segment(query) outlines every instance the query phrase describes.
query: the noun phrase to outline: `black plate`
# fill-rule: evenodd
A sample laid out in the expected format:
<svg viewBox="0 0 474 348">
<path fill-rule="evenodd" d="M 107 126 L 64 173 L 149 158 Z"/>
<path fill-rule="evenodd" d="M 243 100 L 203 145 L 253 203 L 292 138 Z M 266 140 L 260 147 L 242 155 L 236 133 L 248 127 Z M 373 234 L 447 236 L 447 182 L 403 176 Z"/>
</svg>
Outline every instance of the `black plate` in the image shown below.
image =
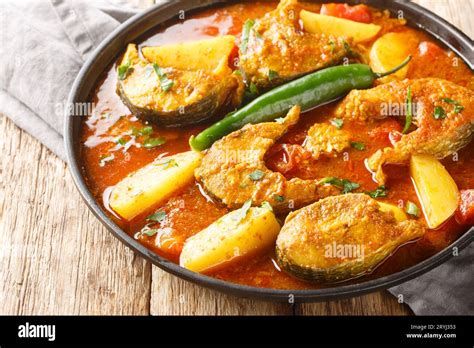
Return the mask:
<svg viewBox="0 0 474 348">
<path fill-rule="evenodd" d="M 78 190 L 91 210 L 113 235 L 137 253 L 168 272 L 187 280 L 209 288 L 243 297 L 259 298 L 264 300 L 287 301 L 290 295 L 297 301 L 303 302 L 320 301 L 359 295 L 377 290 L 385 289 L 416 277 L 430 270 L 451 258 L 454 247 L 461 249 L 467 246 L 474 238 L 474 228 L 472 228 L 448 247 L 429 258 L 400 272 L 365 282 L 322 289 L 310 290 L 276 290 L 239 285 L 219 280 L 186 270 L 151 251 L 130 236 L 109 218 L 90 192 L 85 182 L 81 168 L 81 161 L 79 157 L 79 146 L 81 125 L 83 121 L 80 116 L 75 118 L 69 109 L 65 115 L 65 142 L 69 167 Z M 135 16 L 124 23 L 107 37 L 95 51 L 82 68 L 74 83 L 68 101 L 68 105 L 76 105 L 75 103 L 87 102 L 96 85 L 97 79 L 117 58 L 125 50 L 127 43 L 134 42 L 158 25 L 177 16 L 180 11 L 187 11 L 205 8 L 217 4 L 231 2 L 219 0 L 200 0 L 196 1 L 177 1 L 157 5 Z M 403 0 L 388 1 L 380 0 L 361 1 L 372 6 L 390 10 L 393 16 L 399 15 L 402 11 L 409 24 L 431 34 L 460 56 L 472 70 L 473 66 L 472 40 L 452 25 L 436 15 L 417 5 Z"/>
</svg>

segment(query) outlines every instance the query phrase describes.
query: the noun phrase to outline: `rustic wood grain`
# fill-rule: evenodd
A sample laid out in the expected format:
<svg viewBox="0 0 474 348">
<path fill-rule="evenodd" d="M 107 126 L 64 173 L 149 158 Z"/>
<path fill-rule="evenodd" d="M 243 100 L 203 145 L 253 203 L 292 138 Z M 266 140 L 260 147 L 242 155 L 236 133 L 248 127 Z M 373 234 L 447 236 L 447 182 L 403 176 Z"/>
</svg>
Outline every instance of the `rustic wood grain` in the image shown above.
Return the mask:
<svg viewBox="0 0 474 348">
<path fill-rule="evenodd" d="M 307 315 L 406 315 L 411 313 L 408 307 L 398 303 L 394 297 L 386 292 L 378 292 L 360 297 L 329 302 L 295 305 L 270 303 L 241 299 L 199 287 L 166 273 L 135 255 L 108 233 L 90 212 L 82 201 L 73 184 L 66 165 L 36 140 L 18 128 L 9 120 L 2 116 L 0 127 L 1 174 L 0 179 L 0 314 L 114 314 L 145 315 L 149 314 L 194 315 L 284 315 L 288 314 Z M 473 37 L 474 31 L 471 15 L 474 11 L 474 0 L 414 0 L 440 15 Z M 153 0 L 128 0 L 142 7 L 152 4 Z"/>
<path fill-rule="evenodd" d="M 154 266 L 152 270 L 152 295 L 150 303 L 150 313 L 154 315 L 293 315 L 293 307 L 289 304 L 282 304 L 243 299 L 204 288 L 168 274 L 157 267 Z"/>
<path fill-rule="evenodd" d="M 36 140 L 18 128 L 8 119 L 2 116 L 0 136 L 1 169 L 0 224 L 0 314 L 149 314 L 151 275 L 151 265 L 134 254 L 110 234 L 89 211 L 77 192 L 65 164 Z"/>
<path fill-rule="evenodd" d="M 412 0 L 412 2 L 416 3 L 430 10 L 454 25 L 466 34 L 472 39 L 474 36 L 474 24 L 472 19 L 472 15 L 474 12 L 474 0 Z"/>
</svg>

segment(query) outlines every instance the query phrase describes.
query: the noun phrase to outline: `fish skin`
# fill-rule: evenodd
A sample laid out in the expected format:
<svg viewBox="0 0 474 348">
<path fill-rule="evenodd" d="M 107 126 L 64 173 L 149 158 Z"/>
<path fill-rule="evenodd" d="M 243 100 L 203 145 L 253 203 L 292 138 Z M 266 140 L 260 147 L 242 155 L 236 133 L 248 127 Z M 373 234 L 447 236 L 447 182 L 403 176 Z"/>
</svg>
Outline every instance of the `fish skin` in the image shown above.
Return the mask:
<svg viewBox="0 0 474 348">
<path fill-rule="evenodd" d="M 445 80 L 434 78 L 417 79 L 398 81 L 380 85 L 371 89 L 363 90 L 353 90 L 339 104 L 335 112 L 336 117 L 348 120 L 364 122 L 392 116 L 386 114 L 387 104 L 400 105 L 406 103 L 408 87 L 411 87 L 412 101 L 415 110 L 412 123 L 418 128 L 401 136 L 394 146 L 378 150 L 367 161 L 368 168 L 375 173 L 375 178 L 380 184 L 384 184 L 387 178 L 381 167 L 386 163 L 393 164 L 408 164 L 411 154 L 430 154 L 440 159 L 444 158 L 460 150 L 471 142 L 474 134 L 474 91 Z M 434 114 L 436 107 L 443 107 L 447 116 L 443 119 L 435 119 Z M 464 108 L 460 111 L 455 113 L 455 105 L 442 100 L 449 97 Z M 405 123 L 405 114 L 400 121 Z"/>
</svg>

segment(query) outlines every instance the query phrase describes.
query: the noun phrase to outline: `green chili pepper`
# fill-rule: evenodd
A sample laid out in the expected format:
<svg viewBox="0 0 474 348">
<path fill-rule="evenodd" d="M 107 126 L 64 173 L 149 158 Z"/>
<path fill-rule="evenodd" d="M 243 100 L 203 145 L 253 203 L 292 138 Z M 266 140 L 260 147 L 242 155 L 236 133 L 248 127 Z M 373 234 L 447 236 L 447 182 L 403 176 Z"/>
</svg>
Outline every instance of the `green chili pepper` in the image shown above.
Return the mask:
<svg viewBox="0 0 474 348">
<path fill-rule="evenodd" d="M 241 128 L 245 125 L 271 121 L 285 114 L 293 105 L 299 105 L 303 112 L 342 97 L 353 89 L 366 89 L 373 85 L 374 80 L 391 74 L 404 67 L 411 59 L 410 55 L 405 61 L 393 69 L 384 73 L 374 73 L 368 65 L 362 64 L 353 64 L 331 67 L 310 74 L 280 86 L 262 95 L 240 109 L 234 112 L 203 131 L 196 136 L 190 138 L 190 145 L 194 150 L 201 151 L 211 146 L 213 142 L 232 132 Z"/>
</svg>

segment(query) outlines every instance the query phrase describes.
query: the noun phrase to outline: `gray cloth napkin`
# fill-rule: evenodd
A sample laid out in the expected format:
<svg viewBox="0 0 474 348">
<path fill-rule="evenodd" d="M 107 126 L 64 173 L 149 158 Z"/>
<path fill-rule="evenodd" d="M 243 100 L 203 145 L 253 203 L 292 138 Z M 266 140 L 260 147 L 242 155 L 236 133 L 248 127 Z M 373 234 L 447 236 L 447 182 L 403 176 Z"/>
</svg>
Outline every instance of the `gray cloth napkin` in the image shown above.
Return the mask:
<svg viewBox="0 0 474 348">
<path fill-rule="evenodd" d="M 63 130 L 63 114 L 71 86 L 83 63 L 103 39 L 123 22 L 138 11 L 127 5 L 124 0 L 92 0 L 88 1 L 78 0 L 1 0 L 0 5 L 0 112 L 10 118 L 20 127 L 35 137 L 62 159 L 66 159 L 62 136 Z"/>
<path fill-rule="evenodd" d="M 71 0 L 3 0 L 0 4 L 1 27 L 0 48 L 0 112 L 12 119 L 17 125 L 38 139 L 61 158 L 66 159 L 62 136 L 63 128 L 63 108 L 73 82 L 81 66 L 97 45 L 114 29 L 122 22 L 134 14 L 136 10 L 127 6 L 123 0 L 95 1 Z M 430 272 L 413 280 L 391 289 L 390 292 L 409 305 L 416 314 L 474 314 L 474 278 L 472 272 L 474 268 L 474 245 L 471 245 L 450 261 Z"/>
</svg>

